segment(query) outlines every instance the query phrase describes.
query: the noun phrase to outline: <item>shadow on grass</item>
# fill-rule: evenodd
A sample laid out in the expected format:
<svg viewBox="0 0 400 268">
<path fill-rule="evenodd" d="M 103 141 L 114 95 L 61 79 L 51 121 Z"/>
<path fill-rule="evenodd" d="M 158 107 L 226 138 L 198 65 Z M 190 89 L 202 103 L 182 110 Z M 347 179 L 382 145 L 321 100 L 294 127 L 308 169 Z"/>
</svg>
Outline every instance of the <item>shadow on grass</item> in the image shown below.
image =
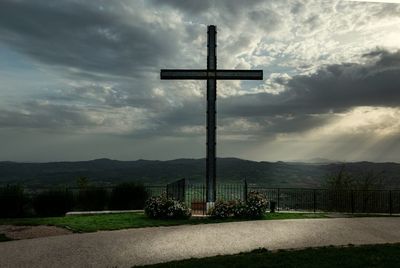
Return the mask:
<svg viewBox="0 0 400 268">
<path fill-rule="evenodd" d="M 340 247 L 333 247 L 311 248 L 300 250 L 281 250 L 274 252 L 269 251 L 265 249 L 260 249 L 247 253 L 243 253 L 235 255 L 230 255 L 220 256 L 198 259 L 193 259 L 146 266 L 142 267 L 178 267 L 184 268 L 187 267 L 209 268 L 224 267 L 247 267 L 251 268 L 272 267 L 281 267 L 318 268 L 339 267 L 343 268 L 352 267 L 399 267 L 400 259 L 400 244 L 385 244 L 381 245 L 354 246 Z"/>
</svg>

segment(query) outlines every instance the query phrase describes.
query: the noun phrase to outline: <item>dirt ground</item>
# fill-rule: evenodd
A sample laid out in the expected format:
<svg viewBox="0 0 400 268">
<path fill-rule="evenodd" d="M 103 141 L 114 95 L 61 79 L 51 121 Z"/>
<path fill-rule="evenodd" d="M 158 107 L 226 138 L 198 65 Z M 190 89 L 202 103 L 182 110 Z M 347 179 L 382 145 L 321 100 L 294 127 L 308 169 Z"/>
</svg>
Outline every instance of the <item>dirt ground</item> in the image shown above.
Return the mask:
<svg viewBox="0 0 400 268">
<path fill-rule="evenodd" d="M 14 240 L 25 239 L 53 236 L 72 234 L 72 232 L 63 228 L 52 226 L 22 226 L 4 225 L 0 225 L 0 234 L 4 234 L 7 237 Z"/>
</svg>

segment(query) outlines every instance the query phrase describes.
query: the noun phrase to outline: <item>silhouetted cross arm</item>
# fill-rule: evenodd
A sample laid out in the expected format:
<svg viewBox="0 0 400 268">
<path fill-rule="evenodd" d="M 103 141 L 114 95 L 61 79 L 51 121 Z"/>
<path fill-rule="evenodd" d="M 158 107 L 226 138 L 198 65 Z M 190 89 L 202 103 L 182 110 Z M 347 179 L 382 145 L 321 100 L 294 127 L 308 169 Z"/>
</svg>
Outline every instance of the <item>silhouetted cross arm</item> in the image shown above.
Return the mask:
<svg viewBox="0 0 400 268">
<path fill-rule="evenodd" d="M 218 70 L 214 71 L 208 70 L 197 70 L 195 69 L 191 70 L 169 69 L 162 69 L 160 73 L 161 79 L 170 80 L 177 79 L 182 80 L 205 80 L 209 79 L 226 80 L 263 80 L 263 70 Z"/>
</svg>

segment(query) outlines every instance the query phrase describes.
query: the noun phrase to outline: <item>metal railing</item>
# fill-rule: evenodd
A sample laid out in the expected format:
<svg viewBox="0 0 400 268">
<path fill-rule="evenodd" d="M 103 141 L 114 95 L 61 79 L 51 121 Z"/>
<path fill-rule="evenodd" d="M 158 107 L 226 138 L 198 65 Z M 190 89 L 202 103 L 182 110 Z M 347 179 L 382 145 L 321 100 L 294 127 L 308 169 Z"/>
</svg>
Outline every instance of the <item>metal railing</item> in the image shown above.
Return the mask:
<svg viewBox="0 0 400 268">
<path fill-rule="evenodd" d="M 274 188 L 253 184 L 249 185 L 245 182 L 240 184 L 217 184 L 217 201 L 247 200 L 248 194 L 253 191 L 265 194 L 267 200 L 276 202 L 276 211 L 297 211 L 320 212 L 368 213 L 377 213 L 400 214 L 400 190 L 342 190 L 320 189 L 294 188 Z M 204 184 L 191 184 L 182 180 L 178 183 L 173 183 L 168 186 L 162 185 L 144 185 L 150 197 L 165 194 L 180 200 L 190 207 L 195 214 L 206 214 L 206 188 Z M 34 196 L 42 192 L 54 188 L 25 188 L 24 192 L 30 196 Z M 79 186 L 66 188 L 76 196 L 80 190 Z M 104 189 L 110 194 L 114 186 L 98 187 Z"/>
<path fill-rule="evenodd" d="M 256 191 L 265 194 L 268 200 L 276 202 L 278 211 L 283 211 L 300 210 L 318 212 L 316 211 L 335 212 L 358 213 L 390 213 L 388 214 L 400 213 L 400 190 L 341 190 L 319 189 L 285 188 L 270 188 L 255 186 L 251 186 L 248 191 Z"/>
<path fill-rule="evenodd" d="M 367 213 L 383 213 L 394 214 L 400 213 L 400 190 L 341 190 L 319 189 L 297 188 L 273 188 L 256 185 L 248 185 L 246 181 L 242 184 L 217 184 L 217 201 L 247 200 L 248 194 L 253 191 L 261 193 L 265 195 L 268 201 L 275 201 L 277 211 L 296 211 L 319 212 Z M 175 187 L 180 187 L 181 189 L 174 188 L 174 192 L 181 193 L 180 200 L 193 210 L 197 214 L 205 214 L 206 189 L 204 184 L 196 184 L 182 183 L 182 179 L 179 184 L 174 184 Z"/>
</svg>

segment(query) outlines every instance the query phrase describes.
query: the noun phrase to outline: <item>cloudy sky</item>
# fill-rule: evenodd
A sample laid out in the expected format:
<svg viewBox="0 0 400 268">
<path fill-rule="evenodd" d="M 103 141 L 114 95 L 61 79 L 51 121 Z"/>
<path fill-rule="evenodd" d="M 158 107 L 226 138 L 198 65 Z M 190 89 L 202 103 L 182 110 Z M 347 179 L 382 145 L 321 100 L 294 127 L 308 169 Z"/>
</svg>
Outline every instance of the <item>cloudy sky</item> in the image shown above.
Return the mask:
<svg viewBox="0 0 400 268">
<path fill-rule="evenodd" d="M 150 159 L 200 158 L 205 156 L 205 141 L 206 83 L 202 81 L 160 81 L 159 70 L 163 68 L 206 68 L 206 26 L 212 24 L 217 25 L 218 67 L 225 69 L 263 69 L 264 81 L 218 81 L 218 156 L 270 161 L 285 160 L 305 160 L 318 157 L 346 161 L 364 160 L 400 162 L 400 4 L 362 1 L 308 0 L 226 0 L 218 1 L 152 0 L 86 1 L 0 0 L 0 160 L 32 161 L 86 160 L 104 157 L 123 160 Z"/>
</svg>

